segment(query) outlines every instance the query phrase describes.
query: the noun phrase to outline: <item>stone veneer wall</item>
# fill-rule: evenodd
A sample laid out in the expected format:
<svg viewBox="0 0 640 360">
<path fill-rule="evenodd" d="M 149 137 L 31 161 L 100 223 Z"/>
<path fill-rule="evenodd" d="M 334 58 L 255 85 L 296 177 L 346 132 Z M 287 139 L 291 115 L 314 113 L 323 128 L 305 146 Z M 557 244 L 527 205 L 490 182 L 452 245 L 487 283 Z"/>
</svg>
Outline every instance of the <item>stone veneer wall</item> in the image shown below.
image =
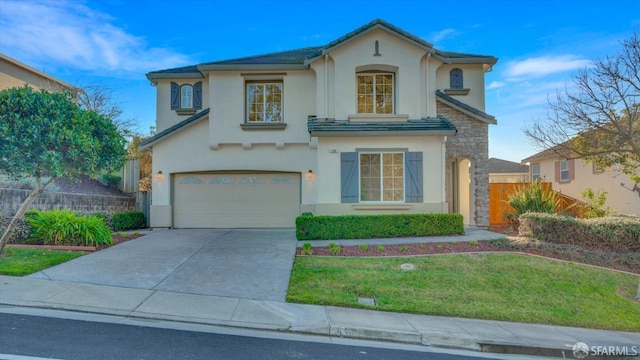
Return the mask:
<svg viewBox="0 0 640 360">
<path fill-rule="evenodd" d="M 29 210 L 37 210 L 68 209 L 84 213 L 97 212 L 115 212 L 136 211 L 136 197 L 92 195 L 50 192 L 45 191 L 36 198 L 29 208 Z M 0 216 L 13 216 L 31 192 L 30 190 L 20 190 L 16 189 L 0 188 Z"/>
<path fill-rule="evenodd" d="M 475 190 L 475 199 L 471 202 L 475 207 L 475 214 L 474 221 L 477 226 L 489 226 L 489 184 L 488 161 L 488 124 L 463 113 L 447 105 L 437 101 L 437 114 L 444 117 L 452 123 L 457 129 L 457 133 L 455 137 L 448 137 L 446 147 L 447 160 L 458 158 L 467 158 L 471 160 L 475 166 L 475 170 L 473 175 Z"/>
</svg>

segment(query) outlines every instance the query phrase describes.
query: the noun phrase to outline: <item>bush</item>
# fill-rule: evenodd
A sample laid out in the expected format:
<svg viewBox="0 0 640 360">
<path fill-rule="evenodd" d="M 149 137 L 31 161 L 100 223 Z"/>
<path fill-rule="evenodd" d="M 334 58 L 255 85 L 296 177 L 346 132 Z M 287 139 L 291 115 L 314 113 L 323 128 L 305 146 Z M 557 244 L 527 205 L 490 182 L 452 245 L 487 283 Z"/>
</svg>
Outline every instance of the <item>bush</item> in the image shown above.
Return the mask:
<svg viewBox="0 0 640 360">
<path fill-rule="evenodd" d="M 23 243 L 27 241 L 31 238 L 31 227 L 27 221 L 27 213 L 22 219 L 19 219 L 12 233 L 9 238 L 7 243 Z M 13 217 L 0 216 L 0 238 L 13 219 Z"/>
<path fill-rule="evenodd" d="M 510 213 L 506 216 L 513 218 L 528 212 L 547 213 L 554 213 L 558 207 L 559 201 L 556 195 L 553 191 L 545 189 L 541 183 L 536 181 L 521 187 L 511 194 L 509 194 L 507 203 L 515 210 L 515 213 Z"/>
<path fill-rule="evenodd" d="M 104 174 L 103 176 L 102 174 L 102 182 L 106 184 L 108 186 L 114 188 L 118 188 L 121 182 L 121 177 L 117 175 Z"/>
<path fill-rule="evenodd" d="M 333 216 L 299 216 L 296 220 L 296 235 L 299 240 L 332 239 L 387 238 L 392 237 L 441 235 L 460 234 L 464 233 L 463 219 L 461 214 L 399 214 L 397 215 L 355 215 Z"/>
<path fill-rule="evenodd" d="M 145 228 L 146 226 L 146 222 L 145 217 L 143 212 L 135 211 L 129 212 L 118 212 L 111 214 L 112 218 L 112 230 L 116 231 Z"/>
<path fill-rule="evenodd" d="M 33 217 L 27 220 L 32 228 L 32 232 L 31 239 L 41 241 L 46 245 L 48 244 L 63 245 L 79 245 L 92 246 L 109 245 L 113 243 L 111 232 L 105 225 L 101 218 L 93 216 L 81 216 L 69 210 L 54 210 L 43 212 L 36 212 Z"/>
<path fill-rule="evenodd" d="M 616 216 L 582 220 L 555 214 L 527 213 L 520 216 L 520 227 L 519 232 L 521 236 L 531 236 L 544 241 L 563 244 L 577 245 L 588 248 L 611 250 L 625 250 L 640 251 L 640 217 L 630 217 Z"/>
<path fill-rule="evenodd" d="M 86 214 L 86 216 L 94 216 L 102 219 L 105 224 L 110 230 L 114 231 L 113 226 L 113 213 L 107 212 L 97 212 L 90 214 Z"/>
</svg>

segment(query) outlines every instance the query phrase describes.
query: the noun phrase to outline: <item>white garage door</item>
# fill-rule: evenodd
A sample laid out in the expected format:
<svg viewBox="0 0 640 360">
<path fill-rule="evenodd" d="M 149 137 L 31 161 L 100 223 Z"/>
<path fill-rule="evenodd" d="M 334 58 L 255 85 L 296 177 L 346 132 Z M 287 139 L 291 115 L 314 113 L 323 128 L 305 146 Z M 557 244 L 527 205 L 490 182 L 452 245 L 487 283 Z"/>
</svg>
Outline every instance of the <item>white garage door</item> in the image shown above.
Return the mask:
<svg viewBox="0 0 640 360">
<path fill-rule="evenodd" d="M 179 174 L 174 177 L 174 228 L 249 228 L 278 227 L 295 227 L 295 217 L 299 215 L 300 201 L 300 175 L 295 173 L 215 174 Z"/>
</svg>

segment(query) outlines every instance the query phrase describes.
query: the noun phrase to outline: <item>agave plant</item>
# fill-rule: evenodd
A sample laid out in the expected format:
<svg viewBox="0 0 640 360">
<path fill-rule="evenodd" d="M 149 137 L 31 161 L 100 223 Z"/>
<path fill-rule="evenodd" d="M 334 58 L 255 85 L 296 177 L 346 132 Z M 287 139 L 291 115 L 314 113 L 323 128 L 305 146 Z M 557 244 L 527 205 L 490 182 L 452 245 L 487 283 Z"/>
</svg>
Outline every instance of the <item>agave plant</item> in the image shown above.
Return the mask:
<svg viewBox="0 0 640 360">
<path fill-rule="evenodd" d="M 540 182 L 533 182 L 533 183 L 525 185 L 521 187 L 508 196 L 508 200 L 507 203 L 516 211 L 506 214 L 510 218 L 516 218 L 520 215 L 529 212 L 551 213 L 555 213 L 559 206 L 560 201 L 556 195 L 556 193 L 549 189 L 545 189 Z"/>
</svg>

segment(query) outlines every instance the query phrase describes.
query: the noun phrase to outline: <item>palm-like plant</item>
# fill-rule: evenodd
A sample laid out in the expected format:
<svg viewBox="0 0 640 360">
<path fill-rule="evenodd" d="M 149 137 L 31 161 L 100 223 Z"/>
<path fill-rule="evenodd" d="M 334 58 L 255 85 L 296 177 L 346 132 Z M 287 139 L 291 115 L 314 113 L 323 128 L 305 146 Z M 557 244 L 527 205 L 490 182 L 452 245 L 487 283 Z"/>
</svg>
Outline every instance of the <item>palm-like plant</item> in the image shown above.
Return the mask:
<svg viewBox="0 0 640 360">
<path fill-rule="evenodd" d="M 559 200 L 554 191 L 547 189 L 539 182 L 533 182 L 533 183 L 525 185 L 521 187 L 508 196 L 508 200 L 507 202 L 515 211 L 507 214 L 508 217 L 512 218 L 516 218 L 520 215 L 529 212 L 554 213 L 556 212 L 559 206 Z"/>
</svg>

